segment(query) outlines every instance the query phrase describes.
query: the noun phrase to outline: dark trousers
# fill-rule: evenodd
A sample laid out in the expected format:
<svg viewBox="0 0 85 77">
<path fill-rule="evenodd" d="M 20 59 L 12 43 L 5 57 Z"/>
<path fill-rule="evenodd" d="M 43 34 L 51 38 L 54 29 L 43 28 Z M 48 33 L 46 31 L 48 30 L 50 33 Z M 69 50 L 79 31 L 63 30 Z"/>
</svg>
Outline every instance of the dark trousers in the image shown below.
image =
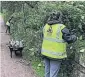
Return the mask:
<svg viewBox="0 0 85 77">
<path fill-rule="evenodd" d="M 6 34 L 8 30 L 9 34 L 10 32 L 10 26 L 7 25 Z"/>
</svg>

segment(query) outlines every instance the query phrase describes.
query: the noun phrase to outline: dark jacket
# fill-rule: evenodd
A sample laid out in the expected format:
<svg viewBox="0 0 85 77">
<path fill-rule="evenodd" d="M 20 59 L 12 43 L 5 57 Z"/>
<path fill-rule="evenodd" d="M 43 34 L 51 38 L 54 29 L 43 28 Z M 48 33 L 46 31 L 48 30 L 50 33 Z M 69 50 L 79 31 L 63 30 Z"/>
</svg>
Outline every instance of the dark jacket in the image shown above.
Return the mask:
<svg viewBox="0 0 85 77">
<path fill-rule="evenodd" d="M 75 42 L 77 39 L 77 37 L 76 36 L 71 34 L 72 33 L 68 31 L 70 30 L 65 27 L 62 31 L 63 35 L 62 37 L 68 44 L 71 43 Z"/>
</svg>

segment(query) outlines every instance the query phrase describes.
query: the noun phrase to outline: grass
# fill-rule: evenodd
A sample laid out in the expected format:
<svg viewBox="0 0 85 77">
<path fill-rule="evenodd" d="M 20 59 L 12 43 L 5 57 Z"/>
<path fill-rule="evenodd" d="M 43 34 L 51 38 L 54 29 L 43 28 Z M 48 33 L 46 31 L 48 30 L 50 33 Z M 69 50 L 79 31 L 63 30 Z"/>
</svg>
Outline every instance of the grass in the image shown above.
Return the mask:
<svg viewBox="0 0 85 77">
<path fill-rule="evenodd" d="M 23 57 L 28 63 L 30 59 L 32 67 L 35 71 L 35 75 L 36 73 L 37 77 L 44 77 L 44 65 L 42 61 L 41 61 L 39 57 L 33 57 L 35 56 L 31 57 L 27 55 L 30 55 L 26 52 L 25 52 Z M 39 65 L 40 63 L 40 67 Z"/>
<path fill-rule="evenodd" d="M 44 77 L 44 68 L 43 63 L 38 60 L 37 61 L 33 60 L 35 61 L 32 61 L 32 66 L 35 71 L 36 75 L 39 77 Z M 41 66 L 37 66 L 40 64 L 41 64 Z"/>
</svg>

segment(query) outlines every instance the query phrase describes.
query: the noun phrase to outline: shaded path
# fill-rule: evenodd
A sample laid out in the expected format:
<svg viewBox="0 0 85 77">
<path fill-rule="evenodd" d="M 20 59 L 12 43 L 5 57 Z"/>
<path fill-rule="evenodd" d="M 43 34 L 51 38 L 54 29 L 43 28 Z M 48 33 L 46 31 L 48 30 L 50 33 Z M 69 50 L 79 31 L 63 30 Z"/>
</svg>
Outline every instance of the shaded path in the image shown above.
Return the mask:
<svg viewBox="0 0 85 77">
<path fill-rule="evenodd" d="M 7 45 L 9 41 L 10 37 L 10 36 L 5 33 L 5 26 L 3 24 L 3 20 L 0 15 L 0 24 L 1 30 L 0 31 L 1 39 L 0 46 L 1 44 L 0 58 L 0 62 L 1 60 L 0 65 L 0 70 L 1 68 L 0 74 L 1 76 L 0 77 L 35 77 L 34 74 L 34 73 L 30 65 L 26 65 L 28 66 L 24 65 L 24 64 L 22 59 L 18 57 L 16 57 L 13 53 L 13 58 L 10 58 L 10 53 Z"/>
</svg>

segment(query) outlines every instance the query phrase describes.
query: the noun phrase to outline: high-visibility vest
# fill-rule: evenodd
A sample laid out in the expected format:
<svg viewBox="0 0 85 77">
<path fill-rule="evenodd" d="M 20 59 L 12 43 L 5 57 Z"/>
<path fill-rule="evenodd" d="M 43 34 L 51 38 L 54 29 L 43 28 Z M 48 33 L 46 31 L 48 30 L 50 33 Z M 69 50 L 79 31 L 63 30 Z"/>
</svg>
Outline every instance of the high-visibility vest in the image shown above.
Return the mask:
<svg viewBox="0 0 85 77">
<path fill-rule="evenodd" d="M 6 25 L 9 26 L 10 26 L 10 24 L 7 20 Z"/>
<path fill-rule="evenodd" d="M 42 50 L 41 50 L 41 53 L 43 55 L 51 58 L 54 58 L 54 59 L 62 59 L 67 57 L 67 54 L 66 54 L 66 42 L 63 40 L 63 38 L 62 38 L 62 33 L 61 31 L 63 28 L 65 28 L 65 25 L 62 24 L 54 24 L 54 25 L 51 25 L 51 26 L 47 24 L 44 26 L 43 33 L 44 34 L 43 43 L 42 43 Z M 51 29 L 50 28 L 51 28 Z M 50 31 L 51 30 L 51 31 Z"/>
</svg>

